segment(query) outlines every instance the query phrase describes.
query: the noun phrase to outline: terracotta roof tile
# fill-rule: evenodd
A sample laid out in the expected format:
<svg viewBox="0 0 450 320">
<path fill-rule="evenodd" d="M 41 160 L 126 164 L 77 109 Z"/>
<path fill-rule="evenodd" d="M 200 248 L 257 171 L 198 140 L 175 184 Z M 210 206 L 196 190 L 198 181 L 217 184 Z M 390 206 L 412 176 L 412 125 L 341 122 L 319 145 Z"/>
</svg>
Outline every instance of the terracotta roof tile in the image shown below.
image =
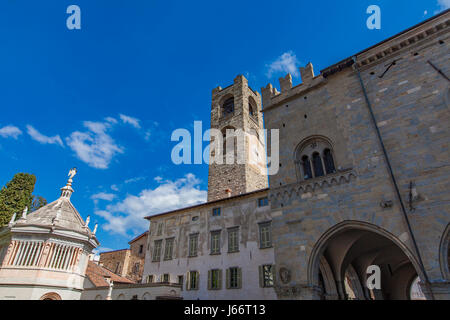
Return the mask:
<svg viewBox="0 0 450 320">
<path fill-rule="evenodd" d="M 136 283 L 136 282 L 120 276 L 99 265 L 92 261 L 89 261 L 87 266 L 86 275 L 96 288 L 97 287 L 108 286 L 109 284 L 104 278 L 109 276 L 114 283 Z"/>
</svg>

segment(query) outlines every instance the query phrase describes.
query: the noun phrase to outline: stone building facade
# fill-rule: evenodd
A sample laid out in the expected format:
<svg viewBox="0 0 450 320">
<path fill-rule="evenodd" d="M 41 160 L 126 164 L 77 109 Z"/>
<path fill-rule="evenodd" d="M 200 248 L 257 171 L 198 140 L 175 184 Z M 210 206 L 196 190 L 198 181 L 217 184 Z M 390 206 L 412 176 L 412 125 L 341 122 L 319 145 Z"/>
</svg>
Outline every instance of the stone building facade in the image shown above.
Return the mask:
<svg viewBox="0 0 450 320">
<path fill-rule="evenodd" d="M 428 299 L 450 299 L 448 256 L 450 209 L 448 201 L 450 182 L 449 157 L 450 128 L 449 107 L 450 41 L 449 37 L 450 15 L 449 10 L 439 15 L 321 71 L 320 75 L 315 75 L 311 63 L 301 69 L 302 83 L 293 87 L 290 74 L 280 80 L 281 92 L 277 92 L 270 84 L 262 90 L 264 118 L 266 129 L 279 129 L 280 149 L 280 171 L 270 177 L 269 199 L 272 206 L 274 250 L 277 274 L 276 285 L 277 296 L 281 299 L 344 299 L 352 295 L 359 299 L 407 299 L 412 282 L 419 276 L 422 289 Z M 368 277 L 367 270 L 372 264 L 381 268 L 381 289 L 369 290 L 365 284 Z"/>
<path fill-rule="evenodd" d="M 223 89 L 219 86 L 212 91 L 211 118 L 211 128 L 219 130 L 222 134 L 222 141 L 215 148 L 211 148 L 211 157 L 221 157 L 222 163 L 215 163 L 215 161 L 209 165 L 208 190 L 208 201 L 214 201 L 225 197 L 248 193 L 257 190 L 263 189 L 268 187 L 265 162 L 265 149 L 264 136 L 262 132 L 263 126 L 263 119 L 261 111 L 261 98 L 259 93 L 251 89 L 246 78 L 241 75 L 234 79 L 234 84 Z M 230 156 L 235 158 L 227 162 Z M 238 157 L 242 157 L 242 161 L 238 161 Z M 242 130 L 240 135 L 237 130 Z M 233 136 L 233 130 L 237 136 Z"/>
<path fill-rule="evenodd" d="M 450 235 L 448 194 L 450 185 L 449 152 L 450 131 L 449 46 L 450 11 L 447 11 L 315 74 L 311 63 L 299 69 L 303 83 L 293 86 L 291 74 L 280 79 L 280 92 L 270 84 L 262 90 L 262 110 L 270 144 L 270 130 L 279 129 L 280 167 L 278 173 L 269 176 L 270 188 L 264 189 L 267 185 L 263 175 L 255 174 L 248 165 L 210 164 L 207 203 L 150 217 L 149 251 L 146 257 L 143 281 L 183 282 L 182 296 L 187 299 L 406 299 L 412 298 L 411 288 L 418 280 L 426 299 L 450 299 L 449 248 Z M 211 123 L 212 128 L 262 128 L 258 94 L 249 89 L 246 79 L 239 75 L 231 87 L 213 89 Z M 381 276 L 381 288 L 370 289 L 366 284 L 372 271 Z M 253 104 L 259 112 L 254 122 L 248 108 Z M 238 230 L 238 251 L 226 252 L 237 243 L 234 230 Z M 266 237 L 270 238 L 270 247 L 264 248 Z M 261 203 L 268 203 L 262 209 L 257 205 Z"/>
<path fill-rule="evenodd" d="M 212 202 L 149 217 L 151 227 L 149 237 L 150 250 L 146 257 L 143 282 L 152 283 L 165 282 L 182 284 L 181 296 L 185 299 L 276 299 L 273 287 L 273 273 L 274 255 L 271 238 L 271 212 L 267 197 L 268 193 L 267 189 L 257 191 Z"/>
<path fill-rule="evenodd" d="M 148 231 L 138 236 L 129 242 L 130 248 L 111 251 L 100 253 L 99 264 L 116 274 L 136 282 L 141 282 L 144 267 L 144 263 L 147 245 Z"/>
</svg>

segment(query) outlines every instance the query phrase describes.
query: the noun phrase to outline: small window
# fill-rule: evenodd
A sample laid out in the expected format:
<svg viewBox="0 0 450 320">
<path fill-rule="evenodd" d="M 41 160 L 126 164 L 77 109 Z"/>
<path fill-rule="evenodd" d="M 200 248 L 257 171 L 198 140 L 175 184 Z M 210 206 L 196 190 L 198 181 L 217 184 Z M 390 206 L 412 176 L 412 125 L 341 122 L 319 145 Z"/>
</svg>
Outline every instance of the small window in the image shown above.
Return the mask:
<svg viewBox="0 0 450 320">
<path fill-rule="evenodd" d="M 199 216 L 195 216 L 193 217 L 192 218 L 193 223 L 194 222 L 199 220 Z"/>
<path fill-rule="evenodd" d="M 308 156 L 303 156 L 301 162 L 301 163 L 303 170 L 304 179 L 307 180 L 313 178 L 312 173 L 310 161 Z"/>
<path fill-rule="evenodd" d="M 232 97 L 225 100 L 225 102 L 223 104 L 223 116 L 226 116 L 233 113 L 234 111 L 234 98 Z"/>
<path fill-rule="evenodd" d="M 157 236 L 158 236 L 162 235 L 163 227 L 163 222 L 162 222 L 158 224 L 157 232 Z"/>
<path fill-rule="evenodd" d="M 237 227 L 233 228 L 228 229 L 228 252 L 230 253 L 239 251 L 239 228 Z"/>
<path fill-rule="evenodd" d="M 193 234 L 189 236 L 189 257 L 195 257 L 197 256 L 198 242 L 198 234 Z"/>
<path fill-rule="evenodd" d="M 153 262 L 155 262 L 160 261 L 161 253 L 162 240 L 156 240 L 154 243 L 153 260 L 152 258 Z"/>
<path fill-rule="evenodd" d="M 236 267 L 232 267 L 228 269 L 227 270 L 227 288 L 230 289 L 237 289 L 241 288 L 242 279 L 242 275 L 241 268 Z"/>
<path fill-rule="evenodd" d="M 187 290 L 198 290 L 199 288 L 199 273 L 196 271 L 190 271 L 188 274 L 188 281 Z"/>
<path fill-rule="evenodd" d="M 162 282 L 167 283 L 171 282 L 170 281 L 170 275 L 168 274 L 163 274 L 162 281 Z"/>
<path fill-rule="evenodd" d="M 212 212 L 212 216 L 220 216 L 221 214 L 221 208 L 219 207 L 217 208 L 213 208 Z"/>
<path fill-rule="evenodd" d="M 335 168 L 334 163 L 333 157 L 330 149 L 325 149 L 324 152 L 323 158 L 325 166 L 325 169 L 327 174 L 331 174 L 336 172 Z"/>
<path fill-rule="evenodd" d="M 140 245 L 139 248 L 139 254 L 142 254 L 143 252 L 143 245 Z"/>
<path fill-rule="evenodd" d="M 212 231 L 211 234 L 211 254 L 220 254 L 220 239 L 221 231 Z"/>
<path fill-rule="evenodd" d="M 313 161 L 314 173 L 315 177 L 319 177 L 324 175 L 323 167 L 322 164 L 322 160 L 319 153 L 318 154 L 317 152 L 313 154 Z"/>
<path fill-rule="evenodd" d="M 147 283 L 153 283 L 154 281 L 154 275 L 148 275 L 147 278 Z"/>
<path fill-rule="evenodd" d="M 217 269 L 213 269 L 208 271 L 208 289 L 211 290 L 217 290 L 221 289 L 222 277 L 222 270 Z"/>
<path fill-rule="evenodd" d="M 171 239 L 166 239 L 166 243 L 164 255 L 164 260 L 171 260 L 173 255 L 173 252 L 174 238 L 169 238 Z"/>
<path fill-rule="evenodd" d="M 266 248 L 270 248 L 272 247 L 271 234 L 271 222 L 267 222 L 265 223 L 261 223 L 259 224 L 260 244 L 260 248 L 262 249 Z"/>
<path fill-rule="evenodd" d="M 259 267 L 260 283 L 260 287 L 266 288 L 269 287 L 273 287 L 274 283 L 274 266 L 272 265 L 263 265 Z"/>
<path fill-rule="evenodd" d="M 139 272 L 140 267 L 140 263 L 138 262 L 134 264 L 133 271 L 134 274 L 138 274 Z"/>
<path fill-rule="evenodd" d="M 184 276 L 182 275 L 178 275 L 178 284 L 179 284 L 183 285 L 184 281 Z"/>
<path fill-rule="evenodd" d="M 268 198 L 266 197 L 262 197 L 264 198 L 259 198 L 258 201 L 258 207 L 261 207 L 268 206 Z"/>
</svg>

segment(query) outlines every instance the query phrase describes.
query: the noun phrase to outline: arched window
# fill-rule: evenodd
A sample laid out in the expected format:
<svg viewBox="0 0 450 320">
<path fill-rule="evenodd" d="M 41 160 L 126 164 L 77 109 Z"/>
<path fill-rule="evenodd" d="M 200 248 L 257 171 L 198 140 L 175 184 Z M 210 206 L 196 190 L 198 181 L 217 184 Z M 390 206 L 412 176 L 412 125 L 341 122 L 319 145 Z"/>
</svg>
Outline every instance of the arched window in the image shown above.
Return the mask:
<svg viewBox="0 0 450 320">
<path fill-rule="evenodd" d="M 226 116 L 233 113 L 234 111 L 234 99 L 235 98 L 231 97 L 227 99 L 226 99 L 223 104 L 222 109 L 222 115 L 225 116 Z"/>
<path fill-rule="evenodd" d="M 312 160 L 313 164 L 314 172 L 315 177 L 319 177 L 324 175 L 322 160 L 319 153 L 317 152 L 316 152 L 314 153 L 313 154 Z"/>
<path fill-rule="evenodd" d="M 296 160 L 298 177 L 302 180 L 307 180 L 313 178 L 320 177 L 328 174 L 332 174 L 336 172 L 336 166 L 334 161 L 334 157 L 331 144 L 326 138 L 318 137 L 313 137 L 308 139 L 297 147 L 295 156 Z"/>
<path fill-rule="evenodd" d="M 257 116 L 257 112 L 256 103 L 252 97 L 249 97 L 248 105 L 249 109 L 249 115 L 252 117 L 256 118 Z"/>
<path fill-rule="evenodd" d="M 249 115 L 253 117 L 254 115 L 254 113 L 253 108 L 251 104 L 249 104 Z"/>
<path fill-rule="evenodd" d="M 311 169 L 311 165 L 309 157 L 306 155 L 302 157 L 302 160 L 303 176 L 305 180 L 311 179 L 313 177 Z"/>
<path fill-rule="evenodd" d="M 323 159 L 324 161 L 326 174 L 331 174 L 336 172 L 335 168 L 334 163 L 333 157 L 330 149 L 328 148 L 326 148 L 323 153 Z"/>
</svg>

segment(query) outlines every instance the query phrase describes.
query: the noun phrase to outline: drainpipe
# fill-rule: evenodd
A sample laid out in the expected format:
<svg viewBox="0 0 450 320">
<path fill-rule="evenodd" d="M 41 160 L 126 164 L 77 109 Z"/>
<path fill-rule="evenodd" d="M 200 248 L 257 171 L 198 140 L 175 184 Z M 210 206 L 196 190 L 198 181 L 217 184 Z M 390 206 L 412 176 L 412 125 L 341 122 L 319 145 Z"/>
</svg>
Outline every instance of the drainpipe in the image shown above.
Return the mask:
<svg viewBox="0 0 450 320">
<path fill-rule="evenodd" d="M 386 161 L 390 177 L 394 186 L 395 192 L 398 198 L 401 207 L 401 211 L 407 226 L 408 232 L 410 236 L 415 250 L 418 258 L 419 266 L 425 278 L 425 283 L 429 291 L 432 300 L 434 300 L 434 295 L 431 288 L 430 282 L 428 277 L 419 251 L 418 246 L 413 233 L 401 195 L 396 179 L 394 175 L 390 161 L 385 147 L 381 135 L 380 131 L 375 118 L 369 98 L 357 64 L 357 60 L 356 56 L 353 56 L 354 65 L 363 93 L 371 118 L 373 124 Z"/>
</svg>

